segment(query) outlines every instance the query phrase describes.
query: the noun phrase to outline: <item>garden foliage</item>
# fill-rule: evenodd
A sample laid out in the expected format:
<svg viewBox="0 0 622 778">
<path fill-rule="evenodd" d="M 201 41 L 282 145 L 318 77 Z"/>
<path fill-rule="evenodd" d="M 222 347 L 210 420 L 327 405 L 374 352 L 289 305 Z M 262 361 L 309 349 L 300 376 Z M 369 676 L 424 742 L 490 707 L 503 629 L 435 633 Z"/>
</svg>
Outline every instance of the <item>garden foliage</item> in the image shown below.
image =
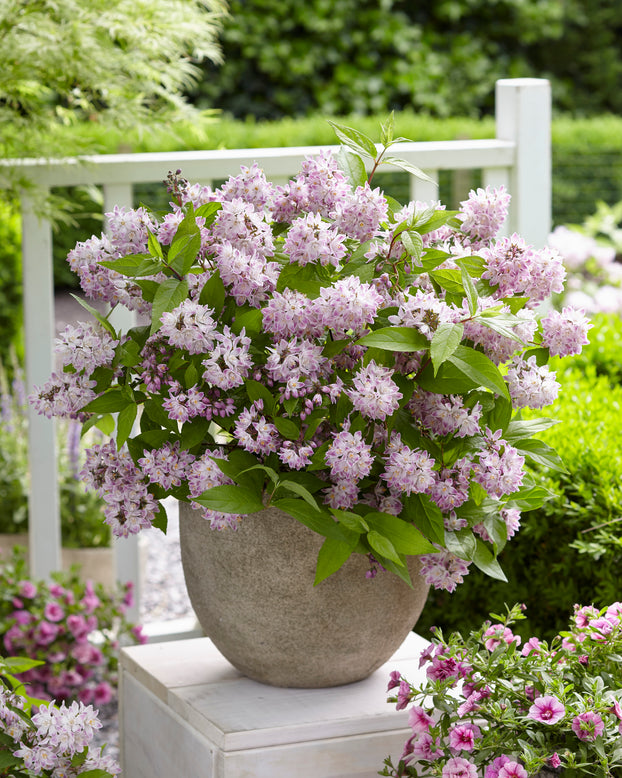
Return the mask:
<svg viewBox="0 0 622 778">
<path fill-rule="evenodd" d="M 206 76 L 193 94 L 193 99 L 240 116 L 275 117 L 286 115 L 369 113 L 411 106 L 438 116 L 491 113 L 495 79 L 506 77 L 546 77 L 552 80 L 557 108 L 578 113 L 619 112 L 622 104 L 618 87 L 622 70 L 619 9 L 614 0 L 540 0 L 526 3 L 521 0 L 444 0 L 434 3 L 408 3 L 403 0 L 342 0 L 338 4 L 324 0 L 230 0 L 230 16 L 225 22 L 222 37 L 224 65 L 206 65 Z"/>
<path fill-rule="evenodd" d="M 20 367 L 14 362 L 10 362 L 12 379 L 7 376 L 7 372 L 0 363 L 0 493 L 3 509 L 0 515 L 0 533 L 24 533 L 28 531 L 28 496 L 29 488 L 28 465 L 28 427 L 25 385 Z M 86 490 L 78 475 L 81 468 L 85 441 L 80 438 L 80 425 L 76 422 L 64 422 L 59 425 L 59 440 L 60 444 L 58 461 L 62 542 L 65 547 L 104 547 L 110 544 L 110 532 L 102 522 L 102 501 L 94 494 Z"/>
</svg>

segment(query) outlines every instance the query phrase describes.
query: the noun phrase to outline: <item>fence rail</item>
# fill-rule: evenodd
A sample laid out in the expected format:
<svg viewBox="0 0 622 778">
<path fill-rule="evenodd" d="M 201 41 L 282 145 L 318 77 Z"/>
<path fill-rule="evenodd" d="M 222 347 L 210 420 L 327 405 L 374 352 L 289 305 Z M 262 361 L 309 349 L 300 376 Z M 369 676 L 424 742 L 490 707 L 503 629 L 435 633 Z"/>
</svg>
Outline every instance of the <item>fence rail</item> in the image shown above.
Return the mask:
<svg viewBox="0 0 622 778">
<path fill-rule="evenodd" d="M 512 196 L 507 232 L 519 232 L 530 244 L 544 246 L 551 225 L 551 106 L 549 82 L 542 79 L 504 79 L 496 83 L 496 139 L 405 143 L 395 147 L 395 153 L 426 171 L 435 180 L 441 170 L 481 169 L 483 185 L 506 186 Z M 204 183 L 225 179 L 238 171 L 240 165 L 260 164 L 269 179 L 279 183 L 297 174 L 304 159 L 327 147 L 295 147 L 166 153 L 126 154 L 47 161 L 29 159 L 13 163 L 44 192 L 55 187 L 90 184 L 103 187 L 105 212 L 115 205 L 132 207 L 134 185 L 164 180 L 169 169 L 182 168 L 186 178 Z M 22 197 L 22 236 L 26 373 L 29 388 L 45 383 L 53 369 L 54 305 L 51 225 L 37 214 L 28 193 Z M 60 529 L 54 422 L 29 412 L 29 437 L 31 488 L 29 508 L 30 534 L 30 564 L 33 575 L 46 578 L 60 566 Z M 137 543 L 124 540 L 116 543 L 119 580 L 139 581 Z M 436 185 L 410 177 L 410 198 L 428 202 L 438 198 Z"/>
</svg>

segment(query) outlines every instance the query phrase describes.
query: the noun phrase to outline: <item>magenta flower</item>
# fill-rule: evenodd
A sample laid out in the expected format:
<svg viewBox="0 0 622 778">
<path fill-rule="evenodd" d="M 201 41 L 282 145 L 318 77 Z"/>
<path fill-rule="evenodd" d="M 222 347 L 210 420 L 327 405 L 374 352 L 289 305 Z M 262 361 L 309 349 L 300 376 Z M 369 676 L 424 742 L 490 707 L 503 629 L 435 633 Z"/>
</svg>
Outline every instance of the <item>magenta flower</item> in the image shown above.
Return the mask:
<svg viewBox="0 0 622 778">
<path fill-rule="evenodd" d="M 418 734 L 428 732 L 430 727 L 434 724 L 434 720 L 425 710 L 425 709 L 419 706 L 413 706 L 409 712 L 409 724 L 415 734 Z"/>
<path fill-rule="evenodd" d="M 45 605 L 44 612 L 44 617 L 49 621 L 54 622 L 58 622 L 63 619 L 65 614 L 63 609 L 58 603 L 54 602 L 50 602 Z"/>
<path fill-rule="evenodd" d="M 506 764 L 512 761 L 507 755 L 503 754 L 495 759 L 491 764 L 487 766 L 485 773 L 485 778 L 498 778 L 500 769 Z"/>
<path fill-rule="evenodd" d="M 597 737 L 603 733 L 604 729 L 604 724 L 600 715 L 592 711 L 587 711 L 576 716 L 572 723 L 571 727 L 573 731 L 580 740 L 587 741 L 595 741 Z"/>
<path fill-rule="evenodd" d="M 401 675 L 400 671 L 395 670 L 390 672 L 390 677 L 387 688 L 387 692 L 394 688 L 398 687 L 400 683 Z"/>
<path fill-rule="evenodd" d="M 529 778 L 529 775 L 522 765 L 515 761 L 507 761 L 500 769 L 498 773 L 498 778 Z"/>
<path fill-rule="evenodd" d="M 18 583 L 19 589 L 19 593 L 20 597 L 31 599 L 37 594 L 37 589 L 35 585 L 31 581 L 25 580 Z"/>
<path fill-rule="evenodd" d="M 462 750 L 469 751 L 473 751 L 475 744 L 475 739 L 481 737 L 481 730 L 475 725 L 468 723 L 460 724 L 450 730 L 449 735 L 449 740 L 450 746 L 453 750 L 458 751 Z"/>
<path fill-rule="evenodd" d="M 468 760 L 461 757 L 454 757 L 449 759 L 442 769 L 442 778 L 477 778 L 477 769 L 475 765 Z"/>
<path fill-rule="evenodd" d="M 549 763 L 552 768 L 556 768 L 560 766 L 561 764 L 561 760 L 557 752 L 554 752 L 549 759 Z"/>
<path fill-rule="evenodd" d="M 536 699 L 530 708 L 528 713 L 528 717 L 536 721 L 549 725 L 553 725 L 562 719 L 565 714 L 565 707 L 559 699 L 551 695 L 545 695 Z"/>
</svg>

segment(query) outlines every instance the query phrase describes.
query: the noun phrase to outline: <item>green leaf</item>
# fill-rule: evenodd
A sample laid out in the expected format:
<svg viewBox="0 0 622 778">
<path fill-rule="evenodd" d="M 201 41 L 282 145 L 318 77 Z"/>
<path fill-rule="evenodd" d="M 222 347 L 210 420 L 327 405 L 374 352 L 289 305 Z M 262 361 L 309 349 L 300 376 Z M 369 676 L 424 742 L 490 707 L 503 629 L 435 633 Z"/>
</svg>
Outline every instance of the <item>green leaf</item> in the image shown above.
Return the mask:
<svg viewBox="0 0 622 778">
<path fill-rule="evenodd" d="M 453 354 L 449 357 L 449 361 L 457 367 L 472 380 L 506 398 L 510 399 L 507 385 L 497 366 L 486 356 L 482 353 L 466 346 L 459 346 Z"/>
<path fill-rule="evenodd" d="M 445 361 L 454 353 L 461 342 L 464 331 L 464 325 L 460 323 L 441 322 L 437 328 L 432 338 L 430 345 L 430 354 L 436 374 L 440 366 Z"/>
<path fill-rule="evenodd" d="M 71 293 L 71 297 L 77 301 L 83 308 L 93 315 L 100 324 L 109 332 L 112 337 L 116 339 L 117 337 L 116 333 L 111 323 L 96 309 L 77 296 Z"/>
<path fill-rule="evenodd" d="M 218 269 L 208 279 L 203 288 L 199 297 L 199 304 L 207 306 L 213 310 L 216 317 L 223 309 L 226 297 L 226 291 Z"/>
<path fill-rule="evenodd" d="M 331 512 L 345 528 L 360 534 L 368 532 L 370 528 L 364 518 L 355 513 L 340 509 L 335 509 L 331 508 Z"/>
<path fill-rule="evenodd" d="M 376 146 L 370 138 L 363 133 L 355 129 L 328 120 L 339 140 L 354 151 L 370 157 L 375 160 L 378 153 Z"/>
<path fill-rule="evenodd" d="M 514 443 L 516 441 L 528 438 L 537 433 L 545 430 L 560 423 L 559 420 L 543 417 L 526 420 L 518 419 L 513 420 L 508 426 L 506 431 L 503 436 L 506 441 Z"/>
<path fill-rule="evenodd" d="M 540 507 L 548 500 L 555 496 L 553 492 L 546 488 L 541 486 L 526 486 L 511 494 L 511 502 L 523 511 L 529 511 Z"/>
<path fill-rule="evenodd" d="M 262 331 L 263 325 L 263 318 L 262 311 L 259 309 L 251 308 L 251 309 L 237 313 L 231 327 L 235 334 L 240 334 L 243 328 L 248 333 L 258 333 Z"/>
<path fill-rule="evenodd" d="M 203 417 L 196 417 L 185 422 L 181 429 L 181 450 L 188 450 L 201 443 L 206 439 L 211 421 Z"/>
<path fill-rule="evenodd" d="M 111 778 L 111 774 L 101 769 L 96 768 L 85 771 L 79 773 L 80 778 Z"/>
<path fill-rule="evenodd" d="M 429 347 L 430 343 L 425 335 L 421 334 L 417 329 L 408 327 L 385 327 L 380 328 L 357 340 L 356 344 L 374 347 L 383 350 L 402 352 L 418 351 Z"/>
<path fill-rule="evenodd" d="M 259 512 L 265 508 L 259 494 L 246 487 L 238 485 L 222 485 L 209 489 L 193 499 L 201 505 L 209 509 L 226 513 L 240 514 L 244 515 Z"/>
<path fill-rule="evenodd" d="M 142 362 L 141 347 L 134 340 L 130 340 L 121 345 L 119 352 L 119 360 L 121 364 L 127 367 L 134 367 Z"/>
<path fill-rule="evenodd" d="M 222 208 L 222 204 L 218 202 L 208 202 L 198 207 L 195 211 L 195 217 L 201 217 L 205 219 L 205 226 L 208 226 L 213 223 L 217 214 Z"/>
<path fill-rule="evenodd" d="M 398 553 L 390 540 L 386 537 L 375 530 L 371 530 L 367 535 L 367 540 L 372 550 L 380 556 L 390 560 L 399 566 L 404 566 L 404 564 Z"/>
<path fill-rule="evenodd" d="M 416 166 L 408 161 L 397 157 L 389 156 L 387 157 L 383 157 L 383 163 L 392 165 L 411 174 L 422 180 L 438 185 L 435 180 Z"/>
<path fill-rule="evenodd" d="M 452 294 L 465 295 L 465 290 L 462 281 L 462 274 L 460 270 L 456 268 L 448 268 L 429 271 L 430 278 L 434 281 L 441 287 Z"/>
<path fill-rule="evenodd" d="M 27 671 L 31 669 L 46 664 L 42 661 L 25 657 L 2 657 L 0 661 L 3 667 L 7 669 L 7 671 L 13 674 L 19 674 Z"/>
<path fill-rule="evenodd" d="M 172 311 L 186 299 L 188 295 L 188 284 L 183 280 L 180 281 L 174 278 L 168 278 L 159 287 L 155 295 L 152 305 L 151 330 L 151 335 L 159 330 L 161 326 L 161 317 L 163 313 Z"/>
<path fill-rule="evenodd" d="M 121 387 L 114 387 L 90 402 L 81 409 L 86 412 L 107 413 L 112 413 L 121 411 L 129 405 L 134 404 L 134 401 L 125 389 Z"/>
<path fill-rule="evenodd" d="M 452 553 L 465 560 L 473 561 L 476 551 L 477 545 L 475 537 L 470 529 L 464 529 L 453 532 L 445 530 L 445 547 Z"/>
<path fill-rule="evenodd" d="M 363 186 L 367 179 L 367 175 L 364 163 L 358 154 L 349 152 L 345 147 L 341 146 L 337 155 L 337 160 L 340 168 L 345 174 L 350 184 L 355 188 L 358 186 Z"/>
<path fill-rule="evenodd" d="M 507 582 L 507 578 L 504 573 L 499 563 L 487 545 L 478 538 L 476 542 L 476 548 L 472 558 L 473 563 L 483 572 L 494 579 Z"/>
<path fill-rule="evenodd" d="M 508 298 L 503 298 L 503 303 L 509 307 L 512 314 L 516 314 L 519 310 L 523 309 L 527 302 L 529 302 L 530 297 L 510 297 Z"/>
<path fill-rule="evenodd" d="M 163 266 L 161 262 L 150 258 L 145 258 L 144 255 L 131 255 L 126 257 L 108 261 L 100 261 L 99 264 L 120 274 L 128 277 L 135 278 L 155 275 L 163 270 Z"/>
<path fill-rule="evenodd" d="M 245 380 L 245 386 L 246 392 L 250 400 L 254 402 L 261 399 L 263 401 L 264 409 L 268 414 L 272 414 L 275 404 L 275 400 L 269 389 L 261 383 L 251 379 Z"/>
<path fill-rule="evenodd" d="M 560 456 L 555 451 L 555 450 L 542 441 L 533 439 L 526 439 L 512 443 L 518 452 L 533 462 L 555 471 L 562 473 L 569 473 Z"/>
<path fill-rule="evenodd" d="M 424 536 L 418 528 L 403 519 L 393 515 L 379 512 L 372 512 L 365 515 L 365 520 L 370 526 L 389 540 L 398 553 L 408 555 L 417 555 L 436 552 L 435 548 Z"/>
<path fill-rule="evenodd" d="M 280 272 L 277 284 L 277 291 L 282 292 L 287 288 L 300 292 L 313 299 L 319 296 L 321 288 L 326 284 L 318 274 L 317 265 L 311 262 L 303 266 L 299 265 L 297 262 L 289 262 Z"/>
<path fill-rule="evenodd" d="M 136 419 L 138 408 L 137 403 L 131 403 L 122 409 L 117 416 L 117 437 L 116 442 L 117 450 L 120 450 L 128 438 L 132 431 L 134 423 Z"/>
<path fill-rule="evenodd" d="M 283 498 L 272 502 L 272 506 L 283 511 L 318 534 L 340 540 L 344 540 L 345 536 L 338 523 L 334 520 L 330 514 L 323 510 L 311 510 L 305 501 L 299 499 Z"/>
<path fill-rule="evenodd" d="M 14 766 L 18 765 L 23 761 L 19 758 L 14 756 L 7 751 L 2 750 L 0 753 L 0 770 Z M 108 778 L 109 774 L 104 772 L 104 776 Z M 13 748 L 17 748 L 14 745 Z"/>
<path fill-rule="evenodd" d="M 343 565 L 351 555 L 354 545 L 345 541 L 332 538 L 326 538 L 319 551 L 314 584 L 316 586 L 343 566 Z"/>
<path fill-rule="evenodd" d="M 394 111 L 392 111 L 388 117 L 385 123 L 381 123 L 381 143 L 384 147 L 388 148 L 393 143 L 394 131 Z"/>
<path fill-rule="evenodd" d="M 174 270 L 182 276 L 186 275 L 194 263 L 201 246 L 201 239 L 200 230 L 197 224 L 195 215 L 192 209 L 185 216 L 183 220 L 179 225 L 169 248 L 167 259 L 168 265 Z"/>
<path fill-rule="evenodd" d="M 316 511 L 320 510 L 316 501 L 312 494 L 301 484 L 291 480 L 287 479 L 278 482 L 275 492 L 279 489 L 283 488 L 299 496 Z"/>
<path fill-rule="evenodd" d="M 272 420 L 278 431 L 284 438 L 291 440 L 298 440 L 300 436 L 300 430 L 297 425 L 291 419 L 283 418 L 285 417 L 274 416 Z"/>
<path fill-rule="evenodd" d="M 408 255 L 414 258 L 418 263 L 421 258 L 423 251 L 423 241 L 421 235 L 416 231 L 412 231 L 406 230 L 400 234 L 401 241 Z"/>
<path fill-rule="evenodd" d="M 436 504 L 426 494 L 412 494 L 404 499 L 404 508 L 402 512 L 402 517 L 412 521 L 429 540 L 438 544 L 444 544 L 444 523 L 442 513 Z"/>
<path fill-rule="evenodd" d="M 456 263 L 461 271 L 462 283 L 466 296 L 469 308 L 469 311 L 472 316 L 476 313 L 478 306 L 478 294 L 472 279 L 462 260 L 456 260 Z"/>
<path fill-rule="evenodd" d="M 162 260 L 164 259 L 164 256 L 161 244 L 159 242 L 156 236 L 149 229 L 148 234 L 148 249 L 151 256 Z"/>
</svg>

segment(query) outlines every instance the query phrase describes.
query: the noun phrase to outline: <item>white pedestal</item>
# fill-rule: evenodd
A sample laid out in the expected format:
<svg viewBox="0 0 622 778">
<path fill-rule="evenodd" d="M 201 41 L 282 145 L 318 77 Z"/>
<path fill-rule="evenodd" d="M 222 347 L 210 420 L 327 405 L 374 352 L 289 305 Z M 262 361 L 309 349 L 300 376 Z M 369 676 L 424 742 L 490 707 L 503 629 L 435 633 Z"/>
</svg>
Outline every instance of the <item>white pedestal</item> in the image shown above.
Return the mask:
<svg viewBox="0 0 622 778">
<path fill-rule="evenodd" d="M 358 683 L 326 689 L 285 689 L 263 685 L 243 677 L 218 651 L 207 637 L 130 647 L 121 651 L 120 718 L 120 745 L 124 778 L 373 778 L 382 767 L 384 758 L 390 754 L 396 762 L 410 733 L 406 711 L 396 711 L 394 705 L 386 703 L 389 672 L 396 669 L 413 682 L 422 676 L 417 659 L 428 642 L 412 632 L 395 655 L 369 678 Z"/>
</svg>

